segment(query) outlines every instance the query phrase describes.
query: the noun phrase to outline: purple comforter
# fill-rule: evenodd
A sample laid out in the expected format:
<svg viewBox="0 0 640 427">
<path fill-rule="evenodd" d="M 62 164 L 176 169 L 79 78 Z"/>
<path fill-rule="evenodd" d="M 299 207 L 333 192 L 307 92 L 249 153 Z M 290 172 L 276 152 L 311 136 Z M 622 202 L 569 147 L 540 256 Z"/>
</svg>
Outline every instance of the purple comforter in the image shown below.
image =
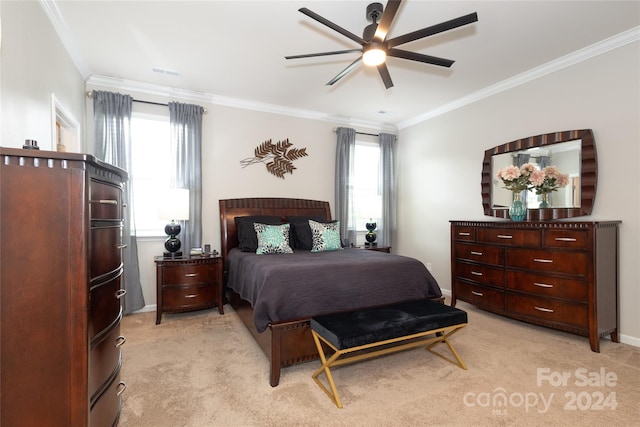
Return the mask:
<svg viewBox="0 0 640 427">
<path fill-rule="evenodd" d="M 322 314 L 425 298 L 442 296 L 441 291 L 436 281 L 421 262 L 413 258 L 361 249 L 346 249 L 338 251 L 313 253 L 308 251 L 296 251 L 292 254 L 258 255 L 234 248 L 228 254 L 229 273 L 227 286 L 251 303 L 254 310 L 254 319 L 257 330 L 262 333 L 271 323 L 300 318 L 307 318 Z"/>
</svg>

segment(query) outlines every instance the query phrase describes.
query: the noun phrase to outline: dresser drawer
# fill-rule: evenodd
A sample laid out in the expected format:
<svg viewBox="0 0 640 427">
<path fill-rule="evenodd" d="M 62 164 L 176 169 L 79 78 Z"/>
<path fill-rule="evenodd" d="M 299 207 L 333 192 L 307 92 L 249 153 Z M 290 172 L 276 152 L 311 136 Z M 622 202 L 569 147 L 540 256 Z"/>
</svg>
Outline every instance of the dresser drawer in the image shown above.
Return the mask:
<svg viewBox="0 0 640 427">
<path fill-rule="evenodd" d="M 457 241 L 476 242 L 476 236 L 475 227 L 459 226 L 454 226 L 453 232 L 454 234 L 454 239 Z"/>
<path fill-rule="evenodd" d="M 495 228 L 483 228 L 481 227 L 477 229 L 477 242 L 500 244 L 501 245 L 514 246 L 541 247 L 541 235 L 540 230 L 530 229 Z"/>
<path fill-rule="evenodd" d="M 121 351 L 120 347 L 124 344 L 125 338 L 120 335 L 120 325 L 119 323 L 114 326 L 106 337 L 90 349 L 89 358 L 89 395 L 92 401 L 96 398 L 98 392 L 108 385 L 107 382 L 118 367 L 118 364 L 121 358 Z"/>
<path fill-rule="evenodd" d="M 584 302 L 588 302 L 588 282 L 585 280 L 562 278 L 518 271 L 506 271 L 506 288 L 515 290 L 539 295 L 539 296 L 563 298 Z"/>
<path fill-rule="evenodd" d="M 162 286 L 163 308 L 191 308 L 197 306 L 207 306 L 212 305 L 217 299 L 215 294 L 216 286 L 210 283 L 205 284 L 191 285 L 184 285 Z"/>
<path fill-rule="evenodd" d="M 90 339 L 104 332 L 111 325 L 113 325 L 121 314 L 121 305 L 120 298 L 124 292 L 121 288 L 121 277 L 119 276 L 107 282 L 92 287 L 90 291 L 90 306 L 88 331 Z"/>
<path fill-rule="evenodd" d="M 583 275 L 587 274 L 588 262 L 589 258 L 586 252 L 568 252 L 545 250 L 540 250 L 513 248 L 507 248 L 506 257 L 506 266 L 522 268 L 540 271 L 556 272 Z"/>
<path fill-rule="evenodd" d="M 587 249 L 588 239 L 588 234 L 586 230 L 561 230 L 549 229 L 543 231 L 543 246 L 550 248 L 560 248 L 583 249 Z"/>
<path fill-rule="evenodd" d="M 476 282 L 481 284 L 490 285 L 497 287 L 502 287 L 504 286 L 503 282 L 504 272 L 502 268 L 491 267 L 483 265 L 460 262 L 456 264 L 456 276 L 459 278 L 465 279 Z"/>
<path fill-rule="evenodd" d="M 456 243 L 455 246 L 455 257 L 459 260 L 466 260 L 480 263 L 500 266 L 504 265 L 504 248 L 497 246 L 478 245 L 474 244 Z"/>
<path fill-rule="evenodd" d="M 125 384 L 120 381 L 120 370 L 121 361 L 118 362 L 118 370 L 106 390 L 99 397 L 96 402 L 92 402 L 89 415 L 89 426 L 103 426 L 107 427 L 116 426 L 119 418 L 122 404 L 122 395 L 126 388 Z"/>
<path fill-rule="evenodd" d="M 506 296 L 506 307 L 507 311 L 526 316 L 538 318 L 546 321 L 563 323 L 581 328 L 587 329 L 588 313 L 587 305 L 570 303 L 564 300 L 558 300 L 512 294 L 508 293 Z"/>
<path fill-rule="evenodd" d="M 455 290 L 455 297 L 468 302 L 479 307 L 494 311 L 503 312 L 504 308 L 504 293 L 498 290 L 494 290 L 483 286 L 471 284 L 457 280 L 454 282 Z"/>
<path fill-rule="evenodd" d="M 122 227 L 120 225 L 107 227 L 96 227 L 91 229 L 90 272 L 91 278 L 94 279 L 102 275 L 112 272 L 120 267 L 122 263 L 122 255 L 120 247 L 122 243 Z"/>
<path fill-rule="evenodd" d="M 120 187 L 92 180 L 91 181 L 89 195 L 90 219 L 101 220 L 122 220 L 122 191 Z"/>
<path fill-rule="evenodd" d="M 216 270 L 219 266 L 210 264 L 181 264 L 183 265 L 167 266 L 163 267 L 162 271 L 163 279 L 163 285 L 198 284 L 212 282 L 217 280 Z"/>
</svg>

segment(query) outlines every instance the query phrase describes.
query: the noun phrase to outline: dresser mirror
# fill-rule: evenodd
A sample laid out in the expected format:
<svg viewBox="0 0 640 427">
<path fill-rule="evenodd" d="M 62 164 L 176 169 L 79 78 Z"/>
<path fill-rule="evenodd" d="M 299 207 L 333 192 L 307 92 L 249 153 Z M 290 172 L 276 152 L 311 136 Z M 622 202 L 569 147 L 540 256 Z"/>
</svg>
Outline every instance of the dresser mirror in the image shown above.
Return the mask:
<svg viewBox="0 0 640 427">
<path fill-rule="evenodd" d="M 592 129 L 566 131 L 533 136 L 506 143 L 485 151 L 482 170 L 482 200 L 485 215 L 503 218 L 509 218 L 508 210 L 512 200 L 512 192 L 504 188 L 502 181 L 496 177 L 498 170 L 510 165 L 517 164 L 518 155 L 526 161 L 540 166 L 557 165 L 561 172 L 569 175 L 569 185 L 551 193 L 549 207 L 539 208 L 539 196 L 532 190 L 527 195 L 527 220 L 531 221 L 570 218 L 591 214 L 596 191 L 597 173 L 597 161 L 595 145 Z"/>
</svg>

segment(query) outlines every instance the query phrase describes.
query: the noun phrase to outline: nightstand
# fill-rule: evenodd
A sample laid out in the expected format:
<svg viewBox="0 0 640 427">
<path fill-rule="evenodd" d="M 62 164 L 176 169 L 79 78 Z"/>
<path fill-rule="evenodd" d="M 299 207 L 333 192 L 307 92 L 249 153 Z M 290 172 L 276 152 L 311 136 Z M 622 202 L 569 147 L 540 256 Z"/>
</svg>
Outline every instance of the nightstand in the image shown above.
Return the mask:
<svg viewBox="0 0 640 427">
<path fill-rule="evenodd" d="M 217 306 L 220 314 L 224 314 L 222 289 L 223 279 L 223 265 L 222 258 L 218 256 L 189 256 L 171 258 L 159 256 L 154 258 L 157 272 L 157 306 L 156 325 L 161 322 L 162 312 L 180 312 L 198 310 Z"/>
<path fill-rule="evenodd" d="M 361 245 L 363 246 L 352 246 L 352 248 L 357 249 L 361 249 L 372 250 L 381 252 L 390 253 L 392 247 L 388 246 L 367 246 Z"/>
</svg>

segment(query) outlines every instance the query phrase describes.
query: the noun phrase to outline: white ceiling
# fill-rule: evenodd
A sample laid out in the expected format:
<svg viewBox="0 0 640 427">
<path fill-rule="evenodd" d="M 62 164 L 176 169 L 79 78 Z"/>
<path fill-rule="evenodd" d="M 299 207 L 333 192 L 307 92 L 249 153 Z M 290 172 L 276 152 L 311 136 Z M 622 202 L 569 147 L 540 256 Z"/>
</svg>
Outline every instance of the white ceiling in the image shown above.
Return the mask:
<svg viewBox="0 0 640 427">
<path fill-rule="evenodd" d="M 219 103 L 253 104 L 277 111 L 402 128 L 429 115 L 615 47 L 638 39 L 640 20 L 640 1 L 435 1 L 407 0 L 402 3 L 388 34 L 394 37 L 473 12 L 478 12 L 478 22 L 404 45 L 399 48 L 456 60 L 450 69 L 389 57 L 387 64 L 395 86 L 386 90 L 376 70 L 362 65 L 333 86 L 324 85 L 355 59 L 359 53 L 306 59 L 284 60 L 289 55 L 358 48 L 356 43 L 302 14 L 297 9 L 305 7 L 359 36 L 366 25 L 365 10 L 370 1 L 83 1 L 56 0 L 42 3 L 79 68 L 89 82 L 108 82 L 116 86 L 135 87 L 151 93 L 166 93 Z M 155 72 L 154 68 L 176 71 L 179 77 Z"/>
</svg>

